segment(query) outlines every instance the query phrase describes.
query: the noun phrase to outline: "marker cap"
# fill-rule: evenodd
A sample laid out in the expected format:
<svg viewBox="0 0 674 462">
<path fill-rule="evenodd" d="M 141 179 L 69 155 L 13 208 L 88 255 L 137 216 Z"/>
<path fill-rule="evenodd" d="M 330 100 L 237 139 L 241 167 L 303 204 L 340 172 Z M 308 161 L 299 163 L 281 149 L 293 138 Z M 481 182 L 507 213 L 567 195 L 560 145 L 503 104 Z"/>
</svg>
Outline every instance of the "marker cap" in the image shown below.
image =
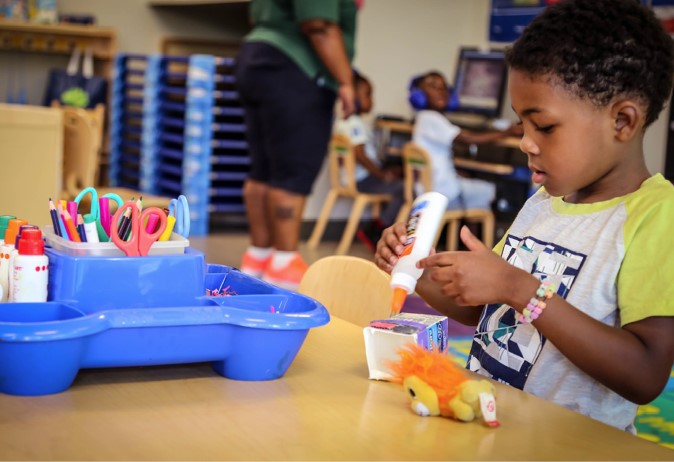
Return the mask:
<svg viewBox="0 0 674 462">
<path fill-rule="evenodd" d="M 19 232 L 21 225 L 26 225 L 29 223 L 25 220 L 19 219 L 13 219 L 9 221 L 9 222 L 4 238 L 4 243 L 14 245 L 15 243 L 16 237 Z"/>
<path fill-rule="evenodd" d="M 4 240 L 4 236 L 7 228 L 10 221 L 11 220 L 16 218 L 16 216 L 10 215 L 3 215 L 1 216 L 0 217 L 0 239 Z"/>
<path fill-rule="evenodd" d="M 18 253 L 21 255 L 44 255 L 44 242 L 42 239 L 42 235 L 40 230 L 35 228 L 30 228 L 28 229 L 24 229 L 18 244 Z"/>
</svg>

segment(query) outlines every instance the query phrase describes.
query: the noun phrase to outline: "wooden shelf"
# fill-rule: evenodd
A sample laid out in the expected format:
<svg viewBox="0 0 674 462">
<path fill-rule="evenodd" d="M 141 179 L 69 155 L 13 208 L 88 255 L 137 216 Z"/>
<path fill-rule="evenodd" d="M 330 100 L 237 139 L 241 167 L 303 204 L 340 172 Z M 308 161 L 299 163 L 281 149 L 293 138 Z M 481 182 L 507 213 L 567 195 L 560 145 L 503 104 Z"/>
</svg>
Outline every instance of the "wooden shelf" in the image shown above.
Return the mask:
<svg viewBox="0 0 674 462">
<path fill-rule="evenodd" d="M 75 47 L 82 49 L 91 48 L 95 59 L 110 61 L 114 58 L 116 50 L 116 34 L 113 28 L 94 26 L 63 24 L 46 25 L 0 19 L 0 50 L 10 50 L 26 52 L 65 54 L 70 54 Z"/>
</svg>

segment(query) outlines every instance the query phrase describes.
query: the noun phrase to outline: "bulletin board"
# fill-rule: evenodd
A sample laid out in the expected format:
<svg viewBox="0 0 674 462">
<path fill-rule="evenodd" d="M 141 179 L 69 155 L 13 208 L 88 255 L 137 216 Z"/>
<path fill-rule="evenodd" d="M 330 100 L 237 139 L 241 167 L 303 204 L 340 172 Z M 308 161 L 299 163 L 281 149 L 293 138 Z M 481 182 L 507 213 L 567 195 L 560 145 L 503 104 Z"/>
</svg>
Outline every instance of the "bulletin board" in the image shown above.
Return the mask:
<svg viewBox="0 0 674 462">
<path fill-rule="evenodd" d="M 560 0 L 491 0 L 491 6 L 489 32 L 489 40 L 493 42 L 513 42 L 519 37 L 526 26 L 549 5 L 557 2 Z M 656 15 L 663 23 L 666 29 L 674 36 L 674 0 L 639 0 L 644 4 L 652 7 Z"/>
</svg>

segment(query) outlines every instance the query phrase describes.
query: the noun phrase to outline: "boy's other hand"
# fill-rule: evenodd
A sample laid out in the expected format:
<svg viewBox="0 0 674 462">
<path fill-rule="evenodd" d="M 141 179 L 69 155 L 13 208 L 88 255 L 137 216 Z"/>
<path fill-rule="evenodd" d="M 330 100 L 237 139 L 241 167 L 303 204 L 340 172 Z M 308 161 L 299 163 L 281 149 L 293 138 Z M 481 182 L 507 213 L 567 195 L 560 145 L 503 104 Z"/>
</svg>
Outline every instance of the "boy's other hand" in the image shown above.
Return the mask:
<svg viewBox="0 0 674 462">
<path fill-rule="evenodd" d="M 424 269 L 429 268 L 429 279 L 440 285 L 443 294 L 453 298 L 459 305 L 468 306 L 481 305 L 500 301 L 503 293 L 503 284 L 509 284 L 507 274 L 510 268 L 514 268 L 502 259 L 486 246 L 465 226 L 461 229 L 460 236 L 462 241 L 469 250 L 437 253 L 421 260 L 417 263 L 418 267 Z"/>
</svg>

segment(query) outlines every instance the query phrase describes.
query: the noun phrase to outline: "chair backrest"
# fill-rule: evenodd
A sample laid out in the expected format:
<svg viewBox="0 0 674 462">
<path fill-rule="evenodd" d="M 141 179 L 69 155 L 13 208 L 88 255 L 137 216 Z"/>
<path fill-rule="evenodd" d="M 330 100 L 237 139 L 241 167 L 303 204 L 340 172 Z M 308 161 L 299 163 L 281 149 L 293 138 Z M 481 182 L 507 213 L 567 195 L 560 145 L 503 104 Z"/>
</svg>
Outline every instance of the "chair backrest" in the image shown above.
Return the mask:
<svg viewBox="0 0 674 462">
<path fill-rule="evenodd" d="M 97 157 L 94 176 L 94 181 L 97 182 L 99 175 L 99 170 L 105 136 L 105 112 L 106 108 L 104 104 L 98 104 L 92 109 L 84 109 L 61 105 L 57 99 L 51 102 L 51 107 L 60 108 L 66 117 L 70 114 L 75 113 L 82 115 L 86 118 L 87 122 L 92 128 L 94 132 L 94 147 Z M 94 183 L 92 183 L 85 186 L 94 186 Z M 67 186 L 64 182 L 64 187 Z"/>
<path fill-rule="evenodd" d="M 340 190 L 340 194 L 347 195 L 354 195 L 358 194 L 355 175 L 356 165 L 355 152 L 348 136 L 337 133 L 332 135 L 330 143 L 328 156 L 330 183 L 332 189 Z"/>
<path fill-rule="evenodd" d="M 99 161 L 100 138 L 90 116 L 82 109 L 63 107 L 64 134 L 63 163 L 64 191 L 67 196 L 74 197 L 84 188 L 95 184 Z"/>
<path fill-rule="evenodd" d="M 390 286 L 390 276 L 382 271 L 372 262 L 361 258 L 342 255 L 324 257 L 310 265 L 300 284 L 299 292 L 315 299 L 324 305 L 332 315 L 363 327 L 367 326 L 372 320 L 389 318 L 390 312 L 390 305 L 393 292 Z"/>
<path fill-rule="evenodd" d="M 408 142 L 403 147 L 402 151 L 403 155 L 404 173 L 404 198 L 406 204 L 411 204 L 417 196 L 424 192 L 432 190 L 432 168 L 430 156 L 426 150 L 414 142 Z"/>
</svg>

